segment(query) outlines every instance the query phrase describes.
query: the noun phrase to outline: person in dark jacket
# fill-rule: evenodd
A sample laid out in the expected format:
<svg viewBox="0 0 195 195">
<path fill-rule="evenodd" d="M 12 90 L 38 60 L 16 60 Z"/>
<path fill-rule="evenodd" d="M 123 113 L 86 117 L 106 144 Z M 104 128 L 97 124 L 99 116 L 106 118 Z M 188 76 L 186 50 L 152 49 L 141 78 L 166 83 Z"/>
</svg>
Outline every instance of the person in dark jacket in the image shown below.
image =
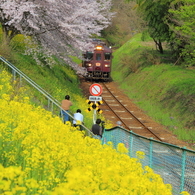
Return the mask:
<svg viewBox="0 0 195 195">
<path fill-rule="evenodd" d="M 101 125 L 100 125 L 102 121 L 100 120 L 102 119 L 97 119 L 95 124 L 93 124 L 92 129 L 93 134 L 96 135 L 95 138 L 98 137 L 98 139 L 101 139 L 102 138 L 103 130 Z"/>
</svg>

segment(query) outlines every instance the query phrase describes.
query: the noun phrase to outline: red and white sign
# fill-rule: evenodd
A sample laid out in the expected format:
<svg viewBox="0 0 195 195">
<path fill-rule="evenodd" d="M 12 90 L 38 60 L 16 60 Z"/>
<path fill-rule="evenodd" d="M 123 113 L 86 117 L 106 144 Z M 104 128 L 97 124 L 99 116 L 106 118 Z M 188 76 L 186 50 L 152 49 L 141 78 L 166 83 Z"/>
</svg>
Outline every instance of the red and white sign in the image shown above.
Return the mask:
<svg viewBox="0 0 195 195">
<path fill-rule="evenodd" d="M 90 90 L 91 95 L 96 96 L 100 96 L 102 93 L 102 86 L 98 84 L 92 84 L 90 87 L 89 92 Z"/>
</svg>

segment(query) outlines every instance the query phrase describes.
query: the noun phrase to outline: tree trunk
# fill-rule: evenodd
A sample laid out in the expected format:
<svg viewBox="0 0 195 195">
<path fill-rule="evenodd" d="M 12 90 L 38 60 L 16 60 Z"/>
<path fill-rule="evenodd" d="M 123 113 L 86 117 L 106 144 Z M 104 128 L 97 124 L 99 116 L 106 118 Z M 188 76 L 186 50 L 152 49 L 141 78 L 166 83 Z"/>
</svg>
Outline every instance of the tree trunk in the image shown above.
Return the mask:
<svg viewBox="0 0 195 195">
<path fill-rule="evenodd" d="M 158 41 L 154 39 L 153 39 L 156 45 L 157 50 L 162 54 L 164 53 L 163 46 L 162 47 L 162 43 L 159 39 Z"/>
</svg>

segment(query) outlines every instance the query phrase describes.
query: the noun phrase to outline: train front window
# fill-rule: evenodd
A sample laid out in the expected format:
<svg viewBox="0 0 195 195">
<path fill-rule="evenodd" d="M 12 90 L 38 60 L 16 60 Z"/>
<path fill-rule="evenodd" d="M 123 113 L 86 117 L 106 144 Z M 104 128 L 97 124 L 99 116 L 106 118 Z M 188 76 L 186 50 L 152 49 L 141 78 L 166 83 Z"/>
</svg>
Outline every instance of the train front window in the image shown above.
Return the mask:
<svg viewBox="0 0 195 195">
<path fill-rule="evenodd" d="M 104 56 L 105 60 L 110 60 L 111 58 L 111 53 L 105 53 Z"/>
<path fill-rule="evenodd" d="M 96 56 L 96 60 L 101 60 L 101 54 L 97 53 Z"/>
<path fill-rule="evenodd" d="M 93 57 L 93 53 L 91 52 L 86 52 L 85 57 L 85 59 L 87 59 L 91 60 Z"/>
</svg>

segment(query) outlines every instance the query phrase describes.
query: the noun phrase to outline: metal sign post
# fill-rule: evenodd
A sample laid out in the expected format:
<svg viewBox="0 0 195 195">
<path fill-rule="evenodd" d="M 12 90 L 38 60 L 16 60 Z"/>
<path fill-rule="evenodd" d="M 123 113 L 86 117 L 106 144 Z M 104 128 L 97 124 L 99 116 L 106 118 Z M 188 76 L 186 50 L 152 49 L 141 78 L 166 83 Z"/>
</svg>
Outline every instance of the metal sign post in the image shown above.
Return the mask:
<svg viewBox="0 0 195 195">
<path fill-rule="evenodd" d="M 95 101 L 95 105 L 97 102 L 98 101 L 102 100 L 102 97 L 98 97 L 102 94 L 102 86 L 96 83 L 91 85 L 89 90 L 91 95 L 93 95 L 88 98 L 92 100 L 90 101 Z M 95 124 L 97 116 L 96 108 L 95 110 L 94 108 L 93 119 L 93 123 Z"/>
<path fill-rule="evenodd" d="M 93 118 L 93 123 L 95 124 L 97 117 L 96 109 L 94 109 Z M 95 103 L 96 105 L 96 100 Z"/>
</svg>

